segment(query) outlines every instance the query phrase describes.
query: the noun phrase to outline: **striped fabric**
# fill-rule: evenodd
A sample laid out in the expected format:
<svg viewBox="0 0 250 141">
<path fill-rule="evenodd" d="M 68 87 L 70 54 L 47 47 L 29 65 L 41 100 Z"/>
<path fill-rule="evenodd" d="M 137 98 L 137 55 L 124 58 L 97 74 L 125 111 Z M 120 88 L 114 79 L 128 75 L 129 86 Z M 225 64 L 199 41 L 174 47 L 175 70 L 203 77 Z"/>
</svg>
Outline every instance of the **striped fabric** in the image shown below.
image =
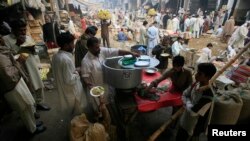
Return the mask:
<svg viewBox="0 0 250 141">
<path fill-rule="evenodd" d="M 235 70 L 230 78 L 232 80 L 236 82 L 237 83 L 246 83 L 248 78 L 249 76 L 250 78 L 250 66 L 245 65 L 241 65 L 243 66 L 240 66 Z"/>
</svg>

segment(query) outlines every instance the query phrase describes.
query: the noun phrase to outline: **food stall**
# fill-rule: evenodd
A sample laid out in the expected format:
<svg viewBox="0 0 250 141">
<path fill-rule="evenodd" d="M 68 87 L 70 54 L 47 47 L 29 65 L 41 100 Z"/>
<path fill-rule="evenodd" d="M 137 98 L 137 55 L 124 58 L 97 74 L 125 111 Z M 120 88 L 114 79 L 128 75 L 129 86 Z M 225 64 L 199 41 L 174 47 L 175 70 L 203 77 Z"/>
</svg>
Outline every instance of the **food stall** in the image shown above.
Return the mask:
<svg viewBox="0 0 250 141">
<path fill-rule="evenodd" d="M 115 115 L 115 121 L 119 121 L 117 126 L 120 128 L 127 128 L 129 123 L 133 121 L 133 120 L 139 112 L 147 112 L 151 111 L 156 110 L 162 107 L 182 105 L 181 97 L 181 93 L 171 93 L 168 91 L 171 87 L 171 80 L 166 80 L 160 83 L 155 93 L 150 93 L 146 96 L 140 95 L 141 86 L 146 84 L 149 85 L 149 83 L 157 78 L 161 75 L 154 67 L 160 64 L 158 60 L 145 55 L 140 55 L 142 56 L 136 59 L 137 60 L 133 60 L 128 56 L 122 56 L 110 58 L 106 59 L 103 63 L 103 69 L 104 81 L 109 85 L 112 90 L 110 95 L 114 95 L 114 107 L 113 105 L 114 110 L 110 111 L 111 115 Z M 112 114 L 112 111 L 116 111 L 118 114 Z M 145 64 L 141 63 L 142 61 L 150 63 Z M 127 59 L 129 62 L 122 62 Z M 126 65 L 126 63 L 131 63 L 129 64 Z M 126 136 L 128 134 L 125 132 Z"/>
</svg>

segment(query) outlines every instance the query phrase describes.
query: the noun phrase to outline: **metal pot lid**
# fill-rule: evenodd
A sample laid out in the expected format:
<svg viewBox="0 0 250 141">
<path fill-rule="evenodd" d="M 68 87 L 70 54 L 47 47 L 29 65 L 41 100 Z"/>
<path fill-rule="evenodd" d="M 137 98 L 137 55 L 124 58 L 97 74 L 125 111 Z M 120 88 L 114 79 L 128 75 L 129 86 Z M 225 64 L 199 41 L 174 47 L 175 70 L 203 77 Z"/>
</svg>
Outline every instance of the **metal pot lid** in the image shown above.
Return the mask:
<svg viewBox="0 0 250 141">
<path fill-rule="evenodd" d="M 134 65 L 137 67 L 148 67 L 150 63 L 149 61 L 137 61 L 137 63 L 136 61 Z"/>
<path fill-rule="evenodd" d="M 160 63 L 158 59 L 151 57 L 150 58 L 149 62 L 148 60 L 149 64 L 150 65 L 144 66 L 137 66 L 133 64 L 131 65 L 125 65 L 127 66 L 123 65 L 122 64 L 122 59 L 124 58 L 122 58 L 118 60 L 118 64 L 123 68 L 128 69 L 139 69 L 150 68 L 154 68 L 155 67 Z M 140 61 L 138 57 L 137 59 L 137 62 Z"/>
</svg>

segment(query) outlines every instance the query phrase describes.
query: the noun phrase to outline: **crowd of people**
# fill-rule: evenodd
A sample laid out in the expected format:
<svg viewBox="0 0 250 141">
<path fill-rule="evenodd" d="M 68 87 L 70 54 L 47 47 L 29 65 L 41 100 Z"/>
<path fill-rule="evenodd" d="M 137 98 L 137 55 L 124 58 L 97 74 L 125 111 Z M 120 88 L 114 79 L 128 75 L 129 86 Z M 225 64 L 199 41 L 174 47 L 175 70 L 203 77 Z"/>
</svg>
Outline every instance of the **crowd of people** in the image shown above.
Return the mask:
<svg viewBox="0 0 250 141">
<path fill-rule="evenodd" d="M 162 11 L 155 11 L 158 13 L 154 16 L 150 16 L 146 15 L 148 10 L 143 10 L 141 9 L 137 11 L 127 12 L 121 11 L 123 10 L 116 9 L 111 13 L 112 17 L 110 20 L 109 27 L 113 30 L 109 30 L 113 36 L 117 36 L 115 39 L 119 42 L 123 42 L 132 40 L 138 45 L 143 45 L 147 46 L 147 54 L 153 57 L 152 52 L 154 47 L 160 44 L 165 35 L 172 39 L 170 49 L 165 49 L 169 55 L 175 56 L 180 54 L 181 50 L 185 51 L 188 45 L 188 41 L 192 38 L 200 38 L 204 34 L 210 35 L 213 37 L 220 38 L 222 43 L 226 43 L 228 48 L 224 51 L 228 59 L 233 58 L 238 51 L 246 44 L 250 37 L 249 27 L 250 25 L 248 21 L 244 24 L 240 26 L 235 26 L 235 21 L 233 16 L 229 17 L 227 10 L 223 9 L 216 11 L 209 12 L 198 9 L 196 13 L 191 13 L 181 8 L 176 14 L 170 10 Z M 101 20 L 101 31 L 104 47 L 109 45 L 104 44 L 107 39 L 107 44 L 110 40 L 106 28 L 104 28 Z M 211 61 L 210 59 L 214 59 L 211 55 L 205 52 L 206 57 L 207 56 L 206 60 Z M 177 41 L 172 37 L 178 35 Z M 200 50 L 201 54 L 205 51 Z M 105 37 L 103 30 L 105 30 Z"/>
</svg>

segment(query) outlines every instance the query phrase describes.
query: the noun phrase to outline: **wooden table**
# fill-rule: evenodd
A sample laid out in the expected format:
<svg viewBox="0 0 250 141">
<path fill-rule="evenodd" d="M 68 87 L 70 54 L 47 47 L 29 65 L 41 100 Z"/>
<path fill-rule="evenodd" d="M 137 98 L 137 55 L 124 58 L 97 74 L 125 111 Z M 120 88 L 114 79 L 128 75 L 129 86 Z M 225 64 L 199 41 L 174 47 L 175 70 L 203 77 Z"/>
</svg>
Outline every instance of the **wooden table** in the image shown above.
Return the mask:
<svg viewBox="0 0 250 141">
<path fill-rule="evenodd" d="M 168 92 L 170 91 L 166 91 L 162 93 L 157 93 L 160 97 L 161 98 L 157 101 L 153 101 L 145 99 L 142 98 L 138 96 L 136 92 L 129 94 L 116 93 L 115 99 L 117 107 L 122 115 L 123 119 L 123 121 L 127 122 L 131 122 L 135 118 L 137 113 L 140 112 L 147 112 L 159 109 L 160 108 L 170 106 L 178 106 L 182 105 L 181 95 L 183 94 L 177 92 L 173 93 Z M 142 81 L 149 83 L 162 75 L 158 72 L 154 74 L 147 74 L 147 73 L 143 71 L 142 77 Z M 167 79 L 163 81 L 157 86 L 161 86 L 166 85 L 170 86 L 168 90 L 172 89 L 171 81 Z"/>
<path fill-rule="evenodd" d="M 175 93 L 173 94 L 167 91 L 159 95 L 160 97 L 161 98 L 157 101 L 152 101 L 140 98 L 137 94 L 136 92 L 128 93 L 117 93 L 116 91 L 115 98 L 115 107 L 117 110 L 118 114 L 117 125 L 124 135 L 124 141 L 129 139 L 129 131 L 128 126 L 136 117 L 139 112 L 148 112 L 154 110 L 156 110 L 163 107 L 169 106 L 173 106 L 182 105 L 181 94 L 182 93 Z M 150 75 L 143 71 L 142 77 L 142 81 L 149 83 L 162 75 L 158 72 L 152 75 L 153 74 Z M 159 86 L 167 84 L 171 86 L 171 81 L 166 79 L 159 84 Z"/>
<path fill-rule="evenodd" d="M 157 101 L 153 101 L 145 99 L 144 99 L 140 97 L 136 94 L 134 96 L 137 104 L 137 108 L 139 112 L 147 112 L 159 109 L 160 108 L 170 106 L 178 106 L 182 105 L 181 94 L 182 96 L 182 94 L 178 92 L 172 93 L 171 94 L 168 90 L 172 89 L 173 87 L 171 81 L 167 79 L 166 79 L 160 83 L 159 84 L 158 86 L 168 85 L 169 87 L 167 91 L 166 91 L 162 93 L 155 93 L 160 96 L 160 99 Z M 161 76 L 162 75 L 158 72 L 154 74 L 147 74 L 147 73 L 143 71 L 143 76 L 142 78 L 144 82 L 149 83 L 156 79 L 157 78 Z"/>
</svg>

